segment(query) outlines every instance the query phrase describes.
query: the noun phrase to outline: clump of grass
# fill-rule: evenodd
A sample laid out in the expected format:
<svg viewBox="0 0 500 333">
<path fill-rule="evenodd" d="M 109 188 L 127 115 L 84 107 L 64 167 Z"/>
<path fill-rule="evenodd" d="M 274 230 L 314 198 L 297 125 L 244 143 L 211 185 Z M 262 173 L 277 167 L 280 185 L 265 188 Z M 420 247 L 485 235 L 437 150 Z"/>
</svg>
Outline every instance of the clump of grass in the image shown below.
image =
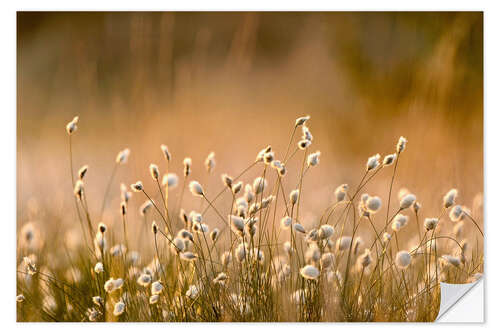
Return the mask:
<svg viewBox="0 0 500 333">
<path fill-rule="evenodd" d="M 332 203 L 312 223 L 304 218 L 302 198 L 305 192 L 306 175 L 319 165 L 321 152 L 308 152 L 313 140 L 309 115 L 296 119 L 286 151 L 282 154 L 269 146 L 259 151 L 256 159 L 235 177 L 223 174 L 219 193 L 190 178 L 195 165 L 189 156 L 182 161 L 184 170 L 181 191 L 174 206 L 172 194 L 179 182 L 179 177 L 168 169 L 175 161 L 166 145 L 160 146 L 166 167 L 161 183 L 161 164 L 150 163 L 149 172 L 155 184 L 151 189 L 140 180 L 128 186 L 120 184 L 120 207 L 115 212 L 121 216 L 123 232 L 109 228 L 100 220 L 118 165 L 125 165 L 131 150 L 123 149 L 116 158 L 115 167 L 106 188 L 99 219 L 95 219 L 87 202 L 84 180 L 91 176 L 86 165 L 78 170 L 76 182 L 73 173 L 71 141 L 75 135 L 79 118 L 75 117 L 66 127 L 70 142 L 70 165 L 75 205 L 83 236 L 79 246 L 64 246 L 65 258 L 57 258 L 33 224 L 27 224 L 20 230 L 18 252 L 19 263 L 16 301 L 19 321 L 374 321 L 432 321 L 439 310 L 439 282 L 461 283 L 480 279 L 483 263 L 483 251 L 479 244 L 483 233 L 473 212 L 458 201 L 458 190 L 452 189 L 443 196 L 442 212 L 427 212 L 438 217 L 424 217 L 416 195 L 406 190 L 401 190 L 396 210 L 390 205 L 399 159 L 403 158 L 409 142 L 402 136 L 398 141 L 394 152 L 386 155 L 382 162 L 380 153 L 369 157 L 365 166 L 360 166 L 360 180 L 357 184 L 343 184 L 332 189 Z M 391 168 L 387 210 L 381 197 L 363 192 L 373 179 Z M 128 212 L 133 193 L 142 203 L 139 214 L 143 220 L 133 221 Z M 215 153 L 211 152 L 203 163 L 209 175 L 214 177 Z M 200 204 L 200 210 L 188 213 L 181 207 L 194 201 Z M 131 223 L 141 224 L 140 234 L 128 234 L 127 227 Z M 298 163 L 300 172 L 295 175 L 285 171 L 291 163 Z M 454 226 L 449 234 L 443 226 L 447 216 Z M 252 180 L 246 173 L 253 168 L 261 174 Z M 465 239 L 463 230 L 465 224 L 472 225 Z M 142 241 L 142 230 L 149 230 L 146 242 Z M 289 184 L 293 190 L 286 195 L 284 184 Z M 298 128 L 303 135 L 293 144 Z M 183 197 L 186 186 L 193 197 Z M 207 220 L 210 211 L 218 220 Z M 133 251 L 129 246 L 134 243 L 141 245 Z M 409 227 L 413 218 L 417 232 Z"/>
</svg>

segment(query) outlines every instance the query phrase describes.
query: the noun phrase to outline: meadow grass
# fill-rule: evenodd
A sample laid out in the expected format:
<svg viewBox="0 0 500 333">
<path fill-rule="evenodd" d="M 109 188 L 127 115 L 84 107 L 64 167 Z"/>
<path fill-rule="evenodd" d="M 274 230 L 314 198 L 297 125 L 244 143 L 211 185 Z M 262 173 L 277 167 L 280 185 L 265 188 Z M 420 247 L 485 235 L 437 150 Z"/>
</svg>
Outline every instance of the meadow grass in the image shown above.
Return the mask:
<svg viewBox="0 0 500 333">
<path fill-rule="evenodd" d="M 304 116 L 291 123 L 291 133 L 285 152 L 276 151 L 270 146 L 264 148 L 235 176 L 216 173 L 216 154 L 211 152 L 203 164 L 210 177 L 221 177 L 221 189 L 205 188 L 192 174 L 193 161 L 188 157 L 183 159 L 183 175 L 169 174 L 170 164 L 176 161 L 166 145 L 160 145 L 162 164 L 150 164 L 149 170 L 154 186 L 140 180 L 128 185 L 116 183 L 117 171 L 125 168 L 131 153 L 128 148 L 119 152 L 104 192 L 99 213 L 94 215 L 88 204 L 85 183 L 92 165 L 74 169 L 72 144 L 76 137 L 79 118 L 75 117 L 67 126 L 70 170 L 75 204 L 80 233 L 72 232 L 73 241 L 53 244 L 31 223 L 27 223 L 19 230 L 17 252 L 17 321 L 381 321 L 433 321 L 439 310 L 439 282 L 464 283 L 478 279 L 483 269 L 483 237 L 480 192 L 471 210 L 461 203 L 456 188 L 443 195 L 442 209 L 431 216 L 422 216 L 418 196 L 401 187 L 397 194 L 394 185 L 400 160 L 411 146 L 403 136 L 395 145 L 393 152 L 383 157 L 378 154 L 369 157 L 365 166 L 359 166 L 359 183 L 332 185 L 331 202 L 312 223 L 304 223 L 303 189 L 309 176 L 320 162 L 321 153 L 312 149 L 313 136 L 309 127 L 310 117 Z M 106 204 L 119 194 L 122 201 L 115 211 L 120 216 L 121 228 L 114 230 L 101 221 Z M 387 186 L 388 202 L 384 203 L 379 196 L 365 193 L 366 187 L 376 177 L 385 173 L 391 179 Z M 144 200 L 138 222 L 129 211 L 130 200 Z M 187 213 L 183 208 L 188 203 L 199 206 L 198 210 Z M 298 175 L 287 171 L 291 163 L 298 164 Z M 257 170 L 259 177 L 250 180 L 246 173 Z M 139 232 L 130 233 L 129 225 L 139 225 Z M 465 225 L 473 226 L 467 234 L 463 230 Z M 175 199 L 171 195 L 173 190 L 181 193 Z M 294 189 L 287 194 L 284 184 Z M 394 211 L 391 201 L 399 203 Z M 435 189 L 444 193 L 449 189 Z"/>
</svg>

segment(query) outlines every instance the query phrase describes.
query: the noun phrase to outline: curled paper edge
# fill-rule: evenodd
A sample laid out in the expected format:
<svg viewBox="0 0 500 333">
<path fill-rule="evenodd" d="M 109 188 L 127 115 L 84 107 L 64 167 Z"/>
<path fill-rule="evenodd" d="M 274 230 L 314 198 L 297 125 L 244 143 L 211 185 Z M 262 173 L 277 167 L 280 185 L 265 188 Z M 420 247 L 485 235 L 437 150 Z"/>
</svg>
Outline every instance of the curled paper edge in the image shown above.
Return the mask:
<svg viewBox="0 0 500 333">
<path fill-rule="evenodd" d="M 439 312 L 434 322 L 484 322 L 483 309 L 484 296 L 483 287 L 484 280 L 482 278 L 472 283 L 462 284 L 450 284 L 442 282 L 440 284 L 441 291 L 440 308 Z M 475 288 L 479 293 L 479 297 L 474 297 L 474 303 L 478 302 L 481 304 L 465 304 L 465 302 L 470 302 L 466 297 L 473 288 L 480 284 L 479 288 Z M 467 316 L 453 313 L 457 307 L 456 304 L 460 306 L 465 305 L 467 310 L 466 309 Z M 464 313 L 460 310 L 456 309 L 462 314 Z M 455 318 L 461 318 L 459 319 L 453 319 Z"/>
</svg>

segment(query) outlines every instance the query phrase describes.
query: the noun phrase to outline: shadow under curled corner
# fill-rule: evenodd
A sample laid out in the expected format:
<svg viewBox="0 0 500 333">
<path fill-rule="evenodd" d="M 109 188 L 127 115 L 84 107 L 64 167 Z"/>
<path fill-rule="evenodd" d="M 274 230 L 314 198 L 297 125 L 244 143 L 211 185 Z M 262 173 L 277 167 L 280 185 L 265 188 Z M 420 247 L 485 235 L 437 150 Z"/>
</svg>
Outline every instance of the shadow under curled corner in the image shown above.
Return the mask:
<svg viewBox="0 0 500 333">
<path fill-rule="evenodd" d="M 441 290 L 440 309 L 435 321 L 445 323 L 445 322 L 452 323 L 462 322 L 479 323 L 484 322 L 484 277 L 472 283 L 460 284 L 450 284 L 441 282 L 440 285 Z"/>
</svg>

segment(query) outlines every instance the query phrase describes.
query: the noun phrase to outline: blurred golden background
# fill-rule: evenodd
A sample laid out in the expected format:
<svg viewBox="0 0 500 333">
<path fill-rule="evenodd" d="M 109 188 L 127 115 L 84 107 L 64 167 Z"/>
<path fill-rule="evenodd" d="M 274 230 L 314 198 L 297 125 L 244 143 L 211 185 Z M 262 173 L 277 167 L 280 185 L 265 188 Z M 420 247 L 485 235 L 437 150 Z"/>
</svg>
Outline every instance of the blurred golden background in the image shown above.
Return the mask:
<svg viewBox="0 0 500 333">
<path fill-rule="evenodd" d="M 183 157 L 193 157 L 193 179 L 199 180 L 212 198 L 222 187 L 220 173 L 237 174 L 252 162 L 259 150 L 270 144 L 282 159 L 295 119 L 306 114 L 312 115 L 309 126 L 315 138 L 310 151 L 321 150 L 321 163 L 306 175 L 303 212 L 313 219 L 331 202 L 334 189 L 344 182 L 355 188 L 363 174 L 367 158 L 376 153 L 383 155 L 394 152 L 396 142 L 401 135 L 409 139 L 408 146 L 398 165 L 393 203 L 400 187 L 406 187 L 416 194 L 425 216 L 438 216 L 443 195 L 454 186 L 459 190 L 459 202 L 471 208 L 474 197 L 483 190 L 483 14 L 479 12 L 401 12 L 247 13 L 243 12 L 111 13 L 19 12 L 17 19 L 17 77 L 18 229 L 28 220 L 35 220 L 46 235 L 70 228 L 79 228 L 74 210 L 65 125 L 76 115 L 80 116 L 79 128 L 73 137 L 74 168 L 89 164 L 86 187 L 91 214 L 96 222 L 106 183 L 112 171 L 116 154 L 125 147 L 132 149 L 129 164 L 119 168 L 103 220 L 109 225 L 119 222 L 119 184 L 143 180 L 147 189 L 155 190 L 148 171 L 149 163 L 156 163 L 165 171 L 159 146 L 166 143 L 173 155 L 171 171 L 181 175 Z M 386 201 L 391 172 L 380 173 L 365 191 Z M 289 169 L 287 191 L 295 187 L 300 157 Z M 212 150 L 217 162 L 214 174 L 208 175 L 202 164 Z M 198 209 L 199 203 L 186 200 L 185 210 Z M 131 203 L 138 208 L 146 199 L 135 195 Z M 261 169 L 251 172 L 242 179 L 249 183 Z M 177 200 L 178 187 L 171 200 Z"/>
</svg>

